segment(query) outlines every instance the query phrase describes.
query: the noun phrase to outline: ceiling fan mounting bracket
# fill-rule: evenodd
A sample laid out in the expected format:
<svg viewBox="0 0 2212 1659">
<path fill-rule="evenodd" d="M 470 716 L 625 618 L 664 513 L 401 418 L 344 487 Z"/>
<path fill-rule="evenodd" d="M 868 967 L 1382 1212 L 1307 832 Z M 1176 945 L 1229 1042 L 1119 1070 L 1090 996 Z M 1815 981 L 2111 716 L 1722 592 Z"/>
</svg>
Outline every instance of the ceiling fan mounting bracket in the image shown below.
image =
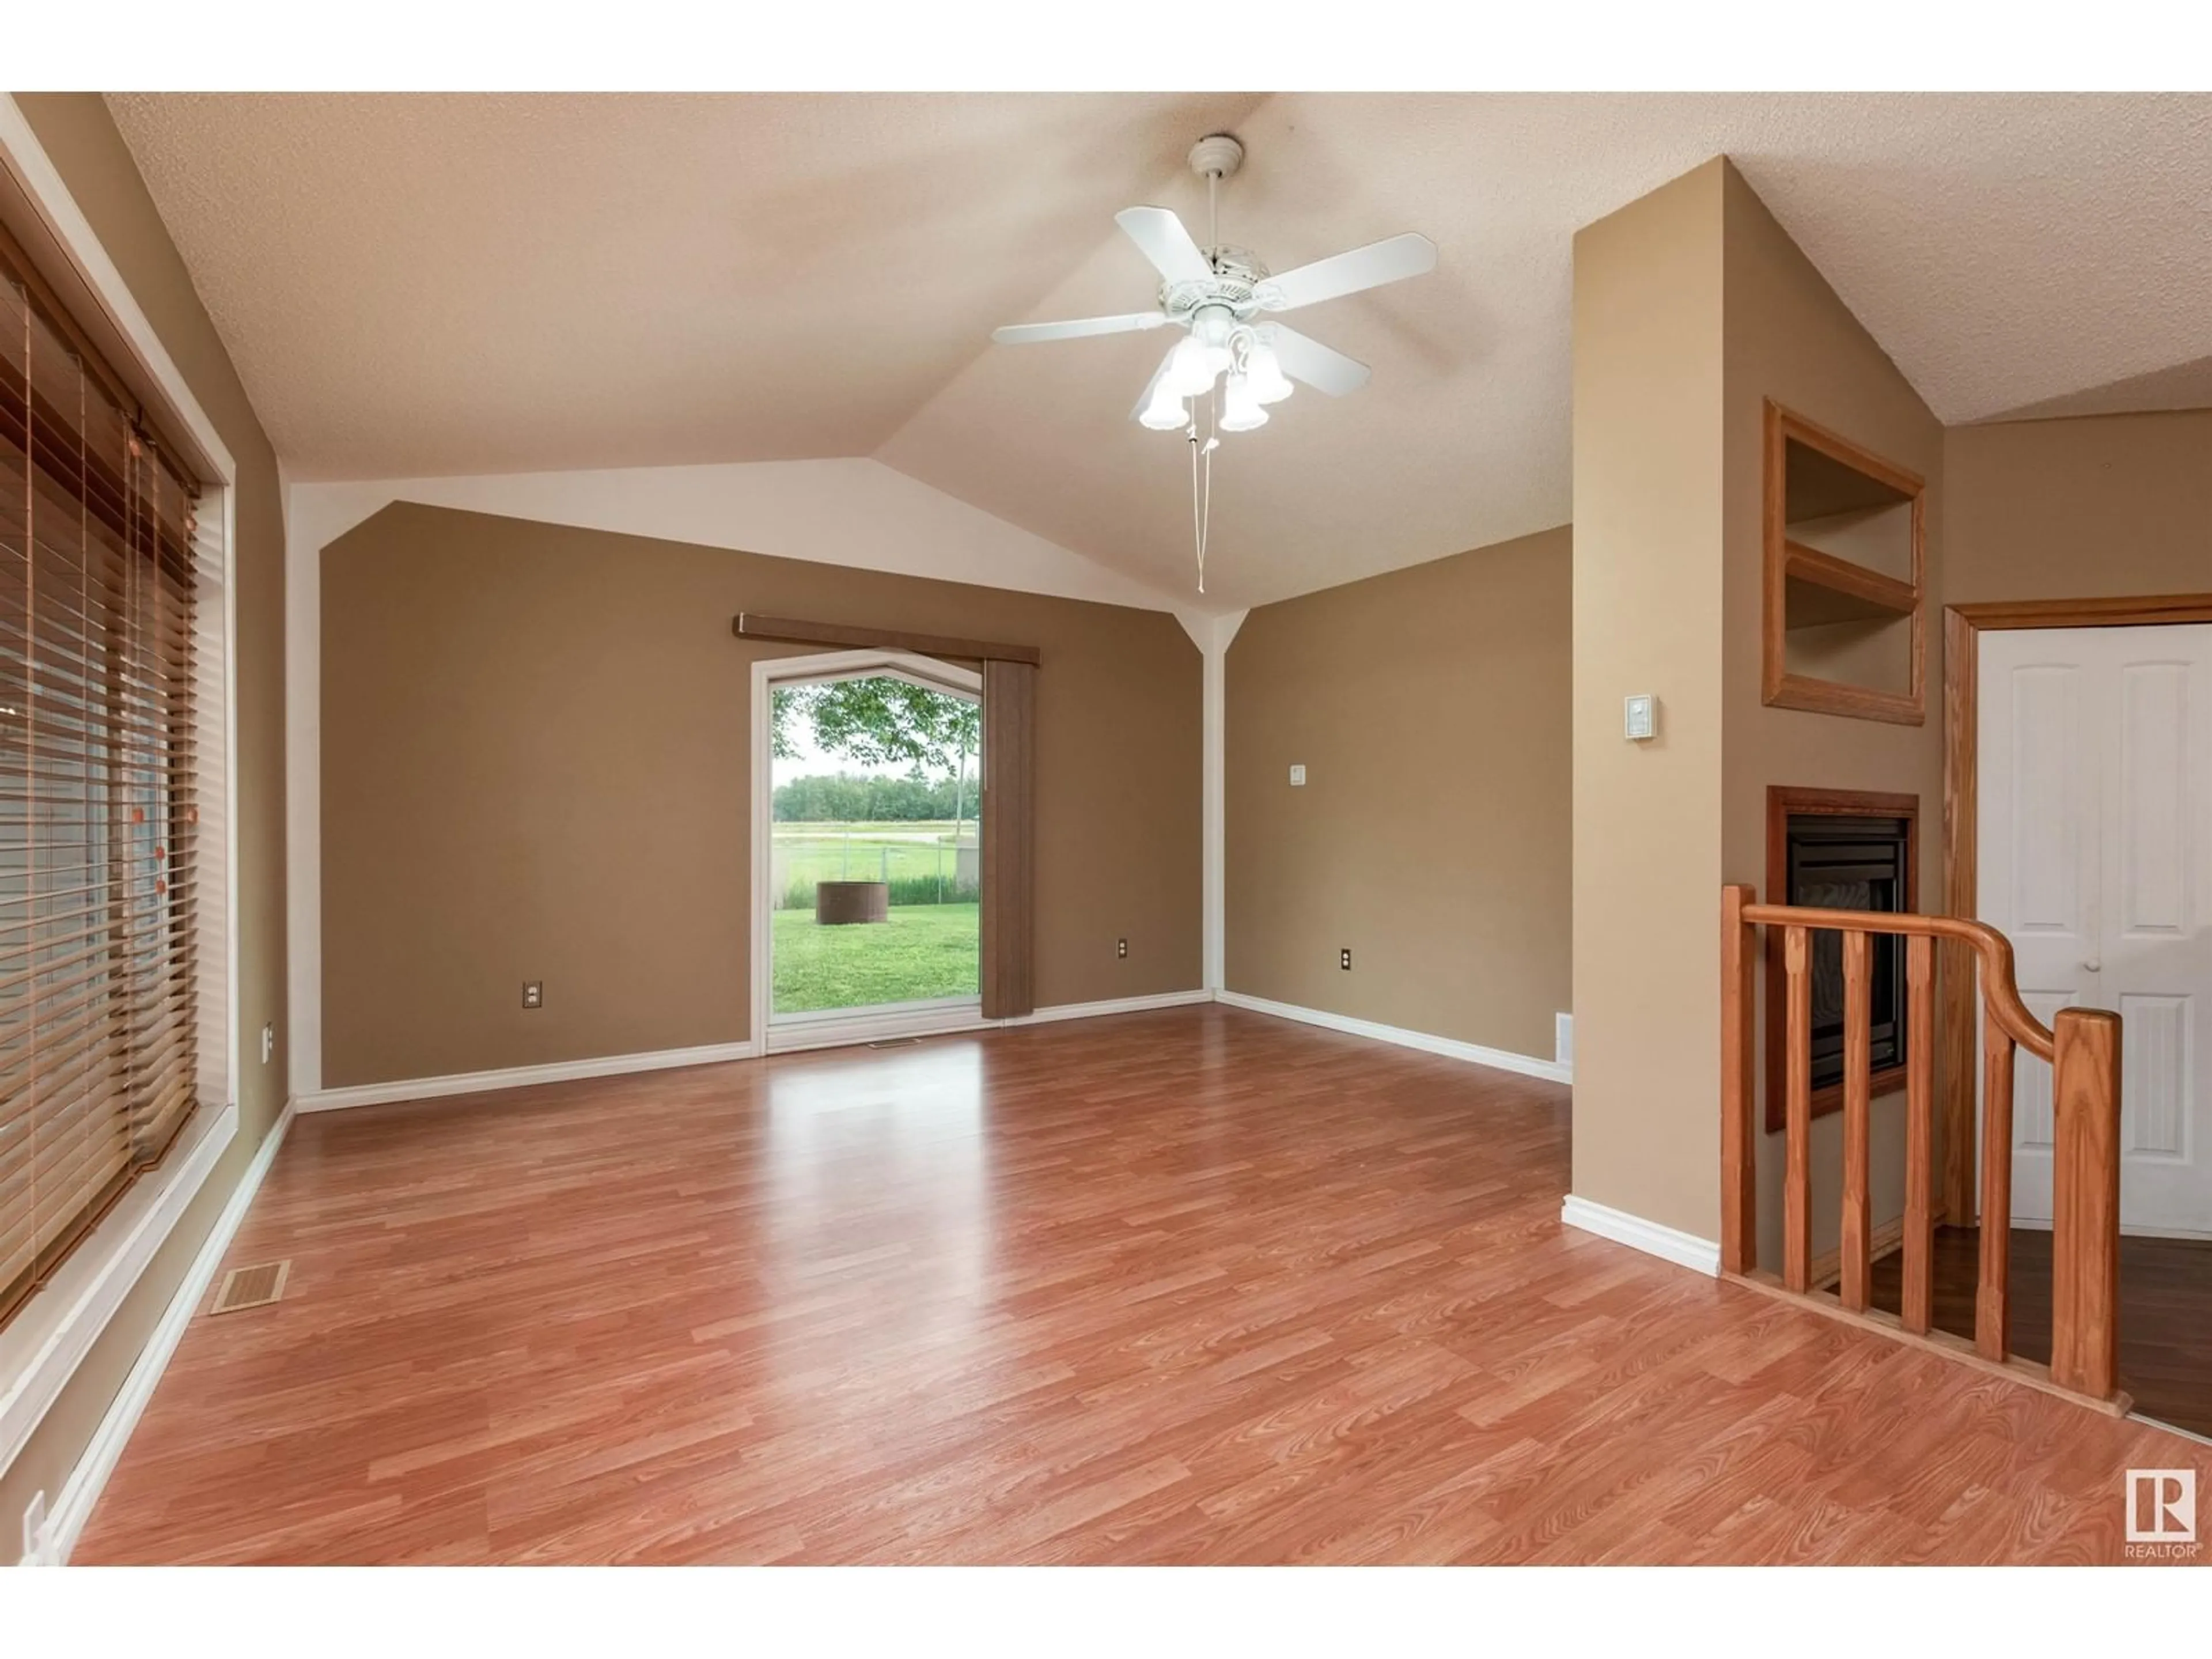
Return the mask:
<svg viewBox="0 0 2212 1659">
<path fill-rule="evenodd" d="M 1190 149 L 1188 160 L 1192 170 L 1200 177 L 1217 176 L 1224 179 L 1233 176 L 1240 168 L 1245 156 L 1245 149 L 1240 141 L 1229 134 L 1213 134 L 1201 138 Z"/>
</svg>

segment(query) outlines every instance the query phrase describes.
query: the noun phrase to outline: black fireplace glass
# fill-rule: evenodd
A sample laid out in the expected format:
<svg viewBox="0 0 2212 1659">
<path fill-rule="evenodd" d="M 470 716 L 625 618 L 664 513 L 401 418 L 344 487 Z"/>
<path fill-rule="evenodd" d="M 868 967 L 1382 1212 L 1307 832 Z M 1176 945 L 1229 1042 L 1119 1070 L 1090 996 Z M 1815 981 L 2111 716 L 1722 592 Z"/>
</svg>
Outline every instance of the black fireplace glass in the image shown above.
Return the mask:
<svg viewBox="0 0 2212 1659">
<path fill-rule="evenodd" d="M 1907 903 L 1910 821 L 1900 817 L 1791 814 L 1787 822 L 1787 902 L 1793 906 L 1903 914 Z M 1817 1090 L 1841 1084 L 1844 1073 L 1844 986 L 1841 933 L 1820 929 L 1810 935 L 1812 1085 Z M 1904 939 L 1876 933 L 1870 940 L 1870 1070 L 1876 1073 L 1901 1066 L 1905 1060 Z"/>
</svg>

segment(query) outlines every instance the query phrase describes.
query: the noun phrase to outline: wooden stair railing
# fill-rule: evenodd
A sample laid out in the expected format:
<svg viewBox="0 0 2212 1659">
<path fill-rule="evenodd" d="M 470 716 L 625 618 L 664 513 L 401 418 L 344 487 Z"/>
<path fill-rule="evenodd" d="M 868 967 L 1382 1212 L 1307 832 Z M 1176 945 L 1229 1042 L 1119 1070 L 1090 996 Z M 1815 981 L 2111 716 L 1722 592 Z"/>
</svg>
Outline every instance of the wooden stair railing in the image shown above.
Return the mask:
<svg viewBox="0 0 2212 1659">
<path fill-rule="evenodd" d="M 2106 1011 L 2064 1008 L 2048 1029 L 2020 1000 L 2008 940 L 1973 920 L 1760 904 L 1749 885 L 1723 888 L 1723 1272 L 1799 1297 L 1828 1299 L 1811 1288 L 1811 933 L 1828 929 L 1841 933 L 1844 994 L 1841 1274 L 1832 1305 L 1847 1316 L 1979 1358 L 2116 1409 L 2126 1404 L 2117 1382 L 2120 1018 Z M 1935 971 L 1937 939 L 1966 945 L 1979 966 L 1983 1064 L 1981 1217 L 1973 1342 L 1931 1328 L 1936 1211 Z M 1906 1157 L 1901 1311 L 1895 1318 L 1870 1308 L 1870 1066 L 1871 939 L 1875 933 L 1905 937 L 1907 1005 Z M 2054 1066 L 2053 1352 L 2047 1369 L 2012 1356 L 2008 1302 L 2014 1054 L 2021 1047 Z M 1754 975 L 1760 927 L 1779 931 L 1786 991 L 1783 1259 L 1778 1279 L 1759 1270 L 1757 1257 Z"/>
</svg>

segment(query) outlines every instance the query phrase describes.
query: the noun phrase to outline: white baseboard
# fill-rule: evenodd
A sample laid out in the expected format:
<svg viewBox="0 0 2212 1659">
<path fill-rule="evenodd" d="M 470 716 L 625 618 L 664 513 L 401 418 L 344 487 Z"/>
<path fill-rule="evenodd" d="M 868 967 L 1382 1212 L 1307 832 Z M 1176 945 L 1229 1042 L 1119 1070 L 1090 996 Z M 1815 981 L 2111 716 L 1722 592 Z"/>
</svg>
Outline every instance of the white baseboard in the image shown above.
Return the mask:
<svg viewBox="0 0 2212 1659">
<path fill-rule="evenodd" d="M 551 1083 L 753 1059 L 757 1050 L 750 1041 L 359 1085 L 322 1091 L 299 1097 L 297 1110 L 313 1112 L 514 1089 Z"/>
<path fill-rule="evenodd" d="M 1606 1238 L 1709 1276 L 1717 1275 L 1721 1265 L 1718 1243 L 1570 1194 L 1564 1200 L 1560 1218 L 1563 1224 Z"/>
<path fill-rule="evenodd" d="M 46 1559 L 56 1565 L 65 1565 L 168 1363 L 216 1274 L 292 1123 L 295 1107 L 289 1101 L 247 1167 L 54 1504 L 48 1520 Z"/>
<path fill-rule="evenodd" d="M 1010 1026 L 1155 1011 L 1209 1003 L 1215 1000 L 1215 992 L 1205 989 L 1195 989 L 1132 997 L 1041 1007 L 1028 1015 L 1004 1021 Z"/>
<path fill-rule="evenodd" d="M 756 1059 L 759 1049 L 750 1041 L 337 1088 L 301 1096 L 296 1106 L 303 1113 L 510 1090 L 538 1085 Z M 986 1020 L 959 1012 L 936 1014 L 917 1011 L 836 1022 L 812 1031 L 805 1024 L 777 1027 L 771 1036 L 770 1049 L 777 1054 L 913 1036 L 951 1035 L 987 1031 L 1007 1026 L 1143 1012 L 1210 1002 L 1215 994 L 1202 989 L 1045 1007 L 1012 1020 Z"/>
<path fill-rule="evenodd" d="M 1347 1016 L 1277 1002 L 1228 990 L 1214 993 L 1218 1002 L 1232 1006 L 1553 1082 L 1572 1083 L 1571 1066 L 1473 1043 L 1376 1023 Z"/>
</svg>

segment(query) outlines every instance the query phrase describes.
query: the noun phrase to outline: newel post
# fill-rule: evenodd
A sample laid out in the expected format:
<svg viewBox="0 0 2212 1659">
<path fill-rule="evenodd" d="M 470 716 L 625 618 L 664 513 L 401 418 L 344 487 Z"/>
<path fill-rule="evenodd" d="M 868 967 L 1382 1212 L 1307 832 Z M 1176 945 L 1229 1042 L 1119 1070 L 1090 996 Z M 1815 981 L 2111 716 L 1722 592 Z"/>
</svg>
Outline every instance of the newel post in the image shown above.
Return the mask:
<svg viewBox="0 0 2212 1659">
<path fill-rule="evenodd" d="M 2108 1399 L 2117 1389 L 2122 1020 L 2106 1011 L 2069 1008 L 2058 1011 L 2054 1020 L 2053 1297 L 2051 1381 L 2096 1399 Z"/>
<path fill-rule="evenodd" d="M 1741 1275 L 1756 1267 L 1756 1208 L 1753 992 L 1755 927 L 1744 920 L 1744 907 L 1756 902 L 1756 888 L 1733 884 L 1723 887 L 1722 914 L 1721 1060 L 1722 1264 L 1723 1271 Z"/>
</svg>

